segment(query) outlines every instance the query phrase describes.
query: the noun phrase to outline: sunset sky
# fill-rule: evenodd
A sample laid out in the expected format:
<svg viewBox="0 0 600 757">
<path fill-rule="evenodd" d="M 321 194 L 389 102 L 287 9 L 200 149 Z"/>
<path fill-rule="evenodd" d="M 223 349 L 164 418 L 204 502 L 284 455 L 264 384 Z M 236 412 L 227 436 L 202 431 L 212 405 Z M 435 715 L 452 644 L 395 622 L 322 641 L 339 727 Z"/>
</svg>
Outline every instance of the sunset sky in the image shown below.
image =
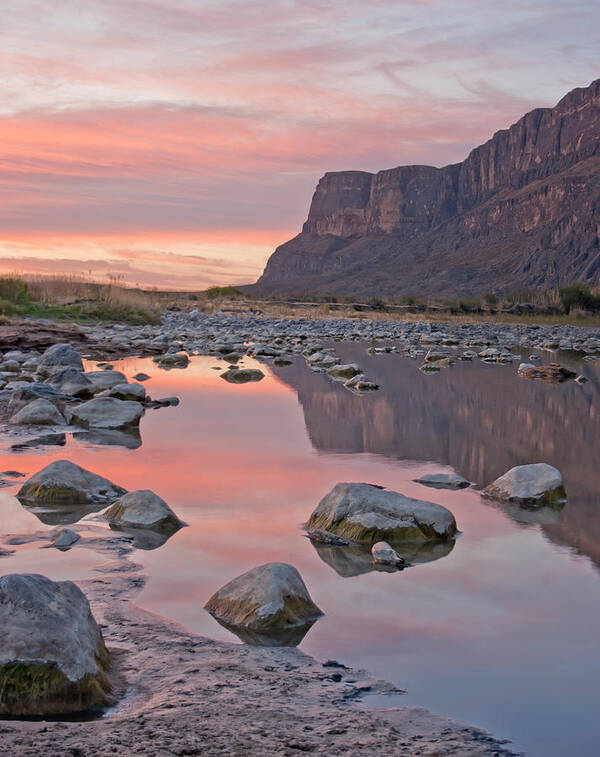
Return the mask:
<svg viewBox="0 0 600 757">
<path fill-rule="evenodd" d="M 406 163 L 445 164 L 463 159 L 469 150 L 534 107 L 554 105 L 567 91 L 599 77 L 600 5 L 594 0 L 219 0 L 7 0 L 2 5 L 0 68 L 0 125 L 1 141 L 0 266 L 4 271 L 123 275 L 128 284 L 189 289 L 255 280 L 273 248 L 299 231 L 318 177 L 327 170 L 358 169 L 374 171 Z"/>
</svg>

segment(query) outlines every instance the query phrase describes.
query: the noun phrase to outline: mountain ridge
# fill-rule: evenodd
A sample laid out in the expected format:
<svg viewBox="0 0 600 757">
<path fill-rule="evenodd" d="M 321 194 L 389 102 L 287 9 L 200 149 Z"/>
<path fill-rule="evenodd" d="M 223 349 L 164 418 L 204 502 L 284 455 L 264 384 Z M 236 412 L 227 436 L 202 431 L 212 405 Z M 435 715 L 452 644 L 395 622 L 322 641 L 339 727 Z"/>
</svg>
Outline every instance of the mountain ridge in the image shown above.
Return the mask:
<svg viewBox="0 0 600 757">
<path fill-rule="evenodd" d="M 273 252 L 259 281 L 247 288 L 250 292 L 298 295 L 469 295 L 550 286 L 581 280 L 593 285 L 600 284 L 600 78 L 585 87 L 568 92 L 553 108 L 535 108 L 508 128 L 500 130 L 484 143 L 472 150 L 462 162 L 441 167 L 423 166 L 400 166 L 373 173 L 362 171 L 327 172 L 318 182 L 302 232 Z"/>
</svg>

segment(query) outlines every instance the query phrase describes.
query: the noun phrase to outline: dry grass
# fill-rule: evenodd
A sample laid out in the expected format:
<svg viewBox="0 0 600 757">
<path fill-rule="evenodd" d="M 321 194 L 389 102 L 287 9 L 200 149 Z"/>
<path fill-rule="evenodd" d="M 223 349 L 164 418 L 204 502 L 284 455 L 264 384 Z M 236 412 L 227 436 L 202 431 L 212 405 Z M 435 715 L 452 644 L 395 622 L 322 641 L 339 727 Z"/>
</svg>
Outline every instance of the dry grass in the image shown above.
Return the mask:
<svg viewBox="0 0 600 757">
<path fill-rule="evenodd" d="M 16 276 L 0 277 L 0 315 L 41 317 L 87 323 L 100 321 L 119 322 L 126 322 L 138 324 L 159 322 L 162 310 L 158 297 L 154 293 L 126 288 L 116 281 L 111 280 L 106 284 L 89 281 L 81 277 L 70 276 L 40 277 L 26 280 Z"/>
</svg>

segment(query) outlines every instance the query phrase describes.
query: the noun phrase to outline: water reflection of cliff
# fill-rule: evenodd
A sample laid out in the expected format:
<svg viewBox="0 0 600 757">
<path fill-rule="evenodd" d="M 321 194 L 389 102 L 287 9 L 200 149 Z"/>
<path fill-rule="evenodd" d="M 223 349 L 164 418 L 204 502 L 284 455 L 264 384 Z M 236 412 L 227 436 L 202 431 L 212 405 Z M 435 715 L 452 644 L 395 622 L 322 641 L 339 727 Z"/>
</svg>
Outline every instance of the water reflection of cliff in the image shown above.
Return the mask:
<svg viewBox="0 0 600 757">
<path fill-rule="evenodd" d="M 569 496 L 569 504 L 548 523 L 542 517 L 539 523 L 550 539 L 586 554 L 600 567 L 600 368 L 588 364 L 584 370 L 589 382 L 582 386 L 572 382 L 558 386 L 517 378 L 515 366 L 499 366 L 480 364 L 459 364 L 436 375 L 424 376 L 418 370 L 418 363 L 392 355 L 370 356 L 361 345 L 335 345 L 342 359 L 359 363 L 371 378 L 381 384 L 382 390 L 360 398 L 320 374 L 314 374 L 301 362 L 274 372 L 296 390 L 303 409 L 308 434 L 315 448 L 327 452 L 367 452 L 399 459 L 432 460 L 451 466 L 468 479 L 480 484 L 488 483 L 514 465 L 542 461 L 555 465 L 563 473 Z"/>
</svg>

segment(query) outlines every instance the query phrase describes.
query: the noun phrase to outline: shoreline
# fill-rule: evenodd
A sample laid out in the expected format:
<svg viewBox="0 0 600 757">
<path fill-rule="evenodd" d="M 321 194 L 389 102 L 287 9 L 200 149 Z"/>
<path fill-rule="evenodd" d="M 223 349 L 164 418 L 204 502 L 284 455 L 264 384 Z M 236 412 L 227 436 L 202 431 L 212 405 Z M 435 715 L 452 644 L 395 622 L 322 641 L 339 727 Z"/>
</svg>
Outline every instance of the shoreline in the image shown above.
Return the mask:
<svg viewBox="0 0 600 757">
<path fill-rule="evenodd" d="M 117 701 L 101 719 L 82 721 L 0 720 L 1 742 L 6 753 L 31 757 L 39 753 L 102 757 L 114 754 L 173 755 L 293 755 L 303 752 L 338 754 L 418 755 L 486 757 L 515 755 L 504 742 L 473 726 L 467 726 L 419 707 L 396 707 L 388 709 L 368 709 L 356 705 L 363 693 L 397 693 L 395 686 L 371 679 L 366 672 L 349 669 L 340 663 L 325 665 L 296 648 L 258 647 L 215 641 L 188 631 L 185 627 L 137 607 L 134 600 L 147 581 L 139 566 L 130 560 L 119 541 L 100 537 L 85 541 L 80 547 L 106 552 L 113 558 L 95 568 L 99 577 L 76 582 L 87 596 L 113 658 L 111 674 Z"/>
</svg>

